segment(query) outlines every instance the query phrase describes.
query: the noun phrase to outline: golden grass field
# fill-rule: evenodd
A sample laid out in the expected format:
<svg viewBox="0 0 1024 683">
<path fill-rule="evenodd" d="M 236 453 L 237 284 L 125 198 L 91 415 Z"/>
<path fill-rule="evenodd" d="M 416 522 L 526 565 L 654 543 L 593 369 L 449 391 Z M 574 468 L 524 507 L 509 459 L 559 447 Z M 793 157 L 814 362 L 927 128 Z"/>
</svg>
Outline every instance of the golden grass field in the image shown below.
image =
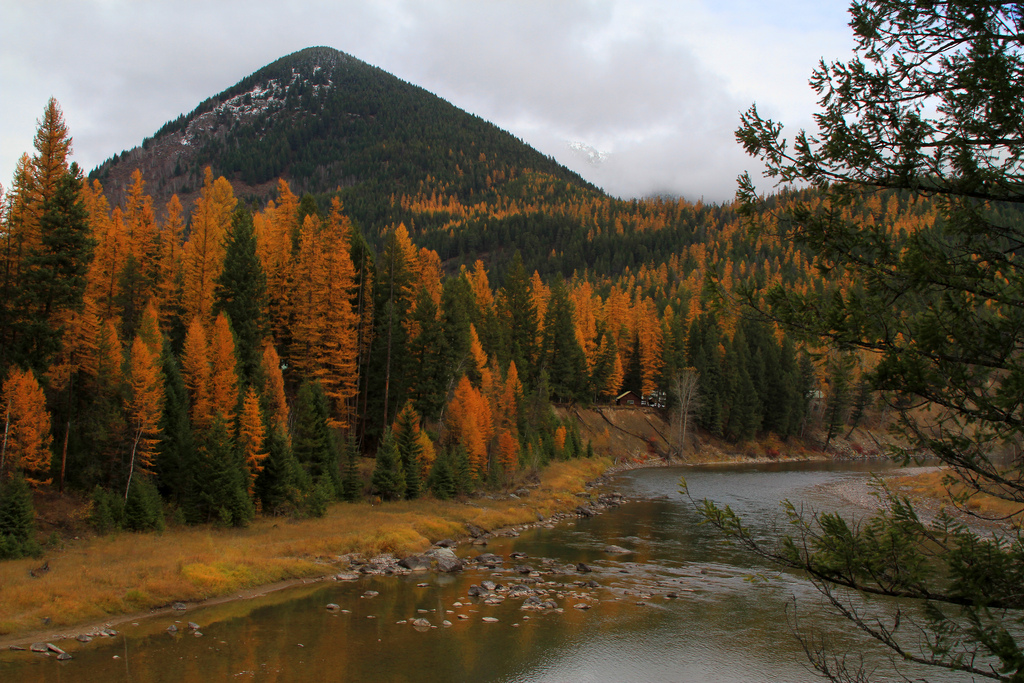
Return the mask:
<svg viewBox="0 0 1024 683">
<path fill-rule="evenodd" d="M 931 501 L 936 504 L 950 506 L 950 492 L 956 495 L 963 493 L 966 489 L 965 484 L 955 480 L 946 467 L 908 475 L 900 475 L 892 477 L 892 489 L 914 500 Z M 1020 524 L 1023 510 L 1021 504 L 982 494 L 976 494 L 965 502 L 964 508 L 969 512 L 988 518 L 998 519 L 1015 517 L 1015 523 Z"/>
<path fill-rule="evenodd" d="M 356 551 L 368 555 L 390 552 L 400 556 L 424 549 L 436 540 L 464 536 L 467 522 L 488 530 L 537 521 L 537 512 L 545 516 L 573 509 L 579 503 L 574 494 L 611 465 L 607 458 L 553 463 L 541 473 L 541 483 L 527 498 L 494 500 L 486 498 L 445 502 L 430 498 L 385 504 L 337 503 L 320 519 L 259 518 L 246 529 L 225 529 L 206 526 L 171 528 L 162 533 L 123 533 L 70 541 L 62 549 L 44 554 L 50 570 L 35 579 L 29 572 L 42 564 L 41 558 L 0 562 L 0 636 L 11 638 L 44 628 L 49 632 L 147 611 L 178 601 L 202 601 L 290 579 L 324 576 L 337 571 L 337 556 Z"/>
</svg>

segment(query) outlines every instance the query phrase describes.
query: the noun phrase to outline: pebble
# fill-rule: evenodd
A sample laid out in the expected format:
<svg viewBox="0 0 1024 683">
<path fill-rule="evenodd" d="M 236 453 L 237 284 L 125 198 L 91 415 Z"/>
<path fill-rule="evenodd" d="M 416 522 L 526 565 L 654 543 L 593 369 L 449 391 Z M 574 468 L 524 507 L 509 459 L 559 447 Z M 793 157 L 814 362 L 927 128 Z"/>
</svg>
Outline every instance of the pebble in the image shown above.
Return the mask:
<svg viewBox="0 0 1024 683">
<path fill-rule="evenodd" d="M 495 623 L 499 621 L 497 618 L 493 617 L 484 617 L 483 616 L 482 621 L 486 623 Z"/>
<path fill-rule="evenodd" d="M 326 609 L 330 611 L 335 611 L 340 610 L 340 605 L 339 605 L 335 603 L 330 603 L 326 605 Z"/>
</svg>

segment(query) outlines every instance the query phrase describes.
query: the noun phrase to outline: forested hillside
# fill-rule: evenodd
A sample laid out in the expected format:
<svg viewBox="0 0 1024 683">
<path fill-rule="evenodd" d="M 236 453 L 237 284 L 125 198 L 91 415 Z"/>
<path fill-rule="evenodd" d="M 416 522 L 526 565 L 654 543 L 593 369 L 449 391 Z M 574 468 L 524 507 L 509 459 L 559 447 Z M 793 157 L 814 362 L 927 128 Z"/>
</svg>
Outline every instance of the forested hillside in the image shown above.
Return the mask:
<svg viewBox="0 0 1024 683">
<path fill-rule="evenodd" d="M 147 528 L 162 525 L 164 504 L 187 523 L 245 524 L 255 514 L 320 514 L 334 498 L 452 496 L 483 487 L 501 487 L 552 460 L 587 454 L 573 422 L 557 419 L 549 402 L 600 403 L 630 389 L 682 421 L 691 416 L 706 433 L 738 443 L 764 435 L 784 440 L 823 420 L 829 438 L 859 417 L 868 393 L 859 379 L 864 360 L 854 354 L 799 348 L 774 325 L 740 314 L 739 301 L 760 305 L 758 290 L 773 284 L 825 296 L 860 286 L 815 269 L 796 243 L 749 235 L 733 206 L 707 206 L 669 199 L 613 200 L 500 130 L 340 53 L 314 49 L 280 60 L 167 126 L 145 146 L 101 167 L 90 182 L 67 159 L 71 139 L 56 101 L 47 105 L 31 155 L 25 154 L 3 203 L 0 359 L 6 417 L 0 476 L 10 481 L 2 504 L 24 516 L 25 485 L 92 492 L 97 527 Z M 841 210 L 899 236 L 935 220 L 932 205 L 885 193 Z M 6 530 L 3 554 L 27 552 L 32 538 Z M 190 151 L 175 158 L 151 153 L 167 143 Z M 237 197 L 235 187 L 264 188 L 265 198 Z M 359 473 L 363 456 L 375 458 L 372 480 Z M 167 191 L 191 189 L 191 202 Z M 686 447 L 680 430 L 673 445 Z"/>
</svg>

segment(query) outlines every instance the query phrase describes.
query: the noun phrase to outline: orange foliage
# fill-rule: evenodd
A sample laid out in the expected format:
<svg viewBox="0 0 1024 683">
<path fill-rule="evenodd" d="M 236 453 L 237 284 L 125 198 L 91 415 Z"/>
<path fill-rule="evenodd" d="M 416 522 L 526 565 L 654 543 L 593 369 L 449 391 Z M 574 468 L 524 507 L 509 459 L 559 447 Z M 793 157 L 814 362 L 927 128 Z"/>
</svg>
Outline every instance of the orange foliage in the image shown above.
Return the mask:
<svg viewBox="0 0 1024 683">
<path fill-rule="evenodd" d="M 211 371 L 209 357 L 209 348 L 204 328 L 198 317 L 194 317 L 187 330 L 182 355 L 182 371 L 184 383 L 188 389 L 191 402 L 190 415 L 193 426 L 197 429 L 205 429 L 213 422 L 212 400 L 210 394 Z"/>
<path fill-rule="evenodd" d="M 264 348 L 262 359 L 263 370 L 267 379 L 266 390 L 270 406 L 270 417 L 274 428 L 287 432 L 286 426 L 288 422 L 289 410 L 286 399 L 280 359 L 272 343 L 268 342 Z"/>
<path fill-rule="evenodd" d="M 256 477 L 263 468 L 262 462 L 268 454 L 263 449 L 266 434 L 260 411 L 259 398 L 254 388 L 250 386 L 245 392 L 239 422 L 239 444 L 248 473 L 248 493 L 252 495 Z"/>
<path fill-rule="evenodd" d="M 154 458 L 160 430 L 159 422 L 162 414 L 164 397 L 163 376 L 161 371 L 158 352 L 150 348 L 141 335 L 136 335 L 129 353 L 129 379 L 128 419 L 133 435 L 132 455 L 128 481 L 134 468 L 146 473 L 154 472 Z"/>
<path fill-rule="evenodd" d="M 46 409 L 45 397 L 33 372 L 13 367 L 3 385 L 2 391 L 5 414 L 5 429 L 0 461 L 0 474 L 21 470 L 29 483 L 35 487 L 50 483 L 51 479 L 48 475 L 50 469 L 52 436 L 49 413 Z"/>
<path fill-rule="evenodd" d="M 503 469 L 506 474 L 512 474 L 518 469 L 519 459 L 519 441 L 507 430 L 501 430 L 498 436 L 497 449 L 497 458 Z"/>
<path fill-rule="evenodd" d="M 490 408 L 486 400 L 480 392 L 472 386 L 468 378 L 464 375 L 459 382 L 446 411 L 446 421 L 448 429 L 448 440 L 461 444 L 466 450 L 471 470 L 475 476 L 481 475 L 486 467 L 487 445 L 491 437 Z"/>
<path fill-rule="evenodd" d="M 184 245 L 183 264 L 183 287 L 182 306 L 185 319 L 191 319 L 197 316 L 206 324 L 211 320 L 215 282 L 222 270 L 225 253 L 225 240 L 231 221 L 231 216 L 237 202 L 230 184 L 223 176 L 214 180 L 211 168 L 205 170 L 204 185 L 192 215 L 189 241 Z"/>
<path fill-rule="evenodd" d="M 556 451 L 560 454 L 564 449 L 566 437 L 566 429 L 564 425 L 560 425 L 556 430 L 554 436 Z"/>
<path fill-rule="evenodd" d="M 238 403 L 238 386 L 237 363 L 234 340 L 227 316 L 222 311 L 215 320 L 210 341 L 209 353 L 211 373 L 211 398 L 214 414 L 219 415 L 229 424 L 233 421 Z"/>
</svg>

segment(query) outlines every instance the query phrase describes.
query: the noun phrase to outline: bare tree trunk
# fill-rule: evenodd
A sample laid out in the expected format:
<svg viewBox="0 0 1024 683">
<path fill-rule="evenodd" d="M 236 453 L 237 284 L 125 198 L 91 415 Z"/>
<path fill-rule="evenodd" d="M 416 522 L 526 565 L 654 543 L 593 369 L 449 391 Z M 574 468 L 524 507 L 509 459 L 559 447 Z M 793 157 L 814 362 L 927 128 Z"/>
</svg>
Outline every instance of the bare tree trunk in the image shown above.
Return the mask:
<svg viewBox="0 0 1024 683">
<path fill-rule="evenodd" d="M 676 372 L 671 381 L 672 389 L 679 404 L 678 411 L 675 417 L 675 427 L 677 442 L 677 456 L 683 456 L 691 415 L 699 406 L 699 373 L 693 368 L 685 368 Z"/>
</svg>

